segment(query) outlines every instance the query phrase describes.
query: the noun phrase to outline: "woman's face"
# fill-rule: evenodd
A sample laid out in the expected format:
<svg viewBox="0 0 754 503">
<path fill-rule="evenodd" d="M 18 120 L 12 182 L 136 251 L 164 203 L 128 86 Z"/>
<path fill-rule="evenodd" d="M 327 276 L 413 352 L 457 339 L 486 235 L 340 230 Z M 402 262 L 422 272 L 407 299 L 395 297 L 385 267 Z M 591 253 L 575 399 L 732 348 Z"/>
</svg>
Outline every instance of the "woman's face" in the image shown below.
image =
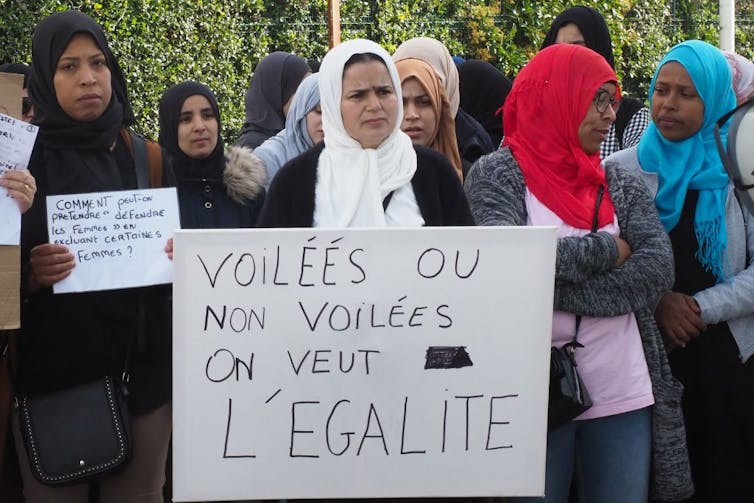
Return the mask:
<svg viewBox="0 0 754 503">
<path fill-rule="evenodd" d="M 393 131 L 397 122 L 398 106 L 396 93 L 386 66 L 382 62 L 374 61 L 352 63 L 343 74 L 341 105 L 341 115 L 346 132 L 364 148 L 377 148 Z"/>
<path fill-rule="evenodd" d="M 194 159 L 202 159 L 208 157 L 214 150 L 218 141 L 218 121 L 208 99 L 202 95 L 192 95 L 187 98 L 182 105 L 178 121 L 178 128 L 177 132 L 179 149 L 186 155 Z"/>
<path fill-rule="evenodd" d="M 583 46 L 587 46 L 583 35 L 578 27 L 575 23 L 568 23 L 560 28 L 557 33 L 555 43 L 561 43 L 574 44 Z"/>
<path fill-rule="evenodd" d="M 309 136 L 313 143 L 316 144 L 324 140 L 324 135 L 322 125 L 322 114 L 320 104 L 317 104 L 311 111 L 306 114 L 306 125 Z"/>
<path fill-rule="evenodd" d="M 593 101 L 589 105 L 586 114 L 581 123 L 578 130 L 578 136 L 581 147 L 587 154 L 592 155 L 599 153 L 601 144 L 606 137 L 609 129 L 616 117 L 613 106 L 618 105 L 610 99 L 615 96 L 617 89 L 614 83 L 607 82 L 602 84 L 595 94 Z"/>
<path fill-rule="evenodd" d="M 414 144 L 422 146 L 428 146 L 432 143 L 437 124 L 437 117 L 430 97 L 418 79 L 412 77 L 403 82 L 402 87 L 404 114 L 401 126 L 401 130 L 409 136 Z"/>
<path fill-rule="evenodd" d="M 704 119 L 704 104 L 691 78 L 685 68 L 678 62 L 672 61 L 663 65 L 658 73 L 652 97 L 651 111 L 653 122 L 663 136 L 668 140 L 677 141 L 685 140 L 697 132 L 702 126 Z"/>
<path fill-rule="evenodd" d="M 53 79 L 53 83 L 58 103 L 63 111 L 74 120 L 85 122 L 94 121 L 102 115 L 109 105 L 112 93 L 111 80 L 111 73 L 108 67 L 105 55 L 89 34 L 79 33 L 72 37 L 57 63 Z"/>
</svg>

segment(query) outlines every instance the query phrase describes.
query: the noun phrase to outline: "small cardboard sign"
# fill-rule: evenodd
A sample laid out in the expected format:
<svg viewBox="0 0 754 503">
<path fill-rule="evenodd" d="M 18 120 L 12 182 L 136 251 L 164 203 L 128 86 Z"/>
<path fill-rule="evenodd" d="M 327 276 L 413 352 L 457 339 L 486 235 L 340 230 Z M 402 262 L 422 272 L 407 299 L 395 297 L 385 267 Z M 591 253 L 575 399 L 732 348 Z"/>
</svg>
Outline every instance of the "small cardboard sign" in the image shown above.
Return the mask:
<svg viewBox="0 0 754 503">
<path fill-rule="evenodd" d="M 0 330 L 13 329 L 20 328 L 20 246 L 16 245 L 0 245 Z"/>
<path fill-rule="evenodd" d="M 20 327 L 20 248 L 17 240 L 14 244 L 7 246 L 0 245 L 0 329 L 14 329 Z M 18 119 L 21 119 L 22 103 L 23 75 L 4 73 L 0 72 L 0 112 Z M 16 205 L 15 211 L 16 219 L 20 228 L 20 220 L 19 211 Z"/>
</svg>

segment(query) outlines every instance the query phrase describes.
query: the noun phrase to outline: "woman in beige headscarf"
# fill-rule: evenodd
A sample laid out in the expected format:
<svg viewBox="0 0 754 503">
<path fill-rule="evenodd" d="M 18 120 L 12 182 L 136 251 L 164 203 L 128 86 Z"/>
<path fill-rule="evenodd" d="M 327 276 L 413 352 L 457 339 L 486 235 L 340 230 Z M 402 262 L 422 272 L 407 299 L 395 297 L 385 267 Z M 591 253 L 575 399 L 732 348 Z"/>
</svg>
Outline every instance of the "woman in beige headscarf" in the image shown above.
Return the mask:
<svg viewBox="0 0 754 503">
<path fill-rule="evenodd" d="M 419 59 L 409 58 L 396 63 L 402 87 L 404 111 L 401 130 L 409 136 L 414 144 L 428 147 L 440 152 L 448 158 L 462 180 L 462 166 L 455 133 L 455 127 L 450 103 L 443 87 L 437 75 L 429 64 Z"/>
<path fill-rule="evenodd" d="M 492 152 L 495 148 L 488 133 L 478 121 L 459 108 L 460 101 L 459 80 L 458 71 L 448 50 L 440 41 L 427 37 L 416 37 L 403 42 L 396 50 L 392 57 L 395 62 L 410 58 L 419 59 L 431 65 L 445 89 L 450 105 L 450 109 L 455 122 L 456 137 L 460 156 L 463 162 L 463 173 L 482 155 Z"/>
</svg>

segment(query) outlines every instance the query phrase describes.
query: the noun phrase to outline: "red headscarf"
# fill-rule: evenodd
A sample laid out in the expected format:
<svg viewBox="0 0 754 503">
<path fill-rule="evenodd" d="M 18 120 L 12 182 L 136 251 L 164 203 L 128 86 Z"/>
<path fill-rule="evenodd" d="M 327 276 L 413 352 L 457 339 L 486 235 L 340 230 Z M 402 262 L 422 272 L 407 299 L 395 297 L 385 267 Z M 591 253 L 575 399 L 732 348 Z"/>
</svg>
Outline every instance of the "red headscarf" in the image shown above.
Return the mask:
<svg viewBox="0 0 754 503">
<path fill-rule="evenodd" d="M 504 105 L 504 116 L 505 145 L 509 146 L 523 173 L 527 187 L 542 203 L 556 214 L 566 223 L 576 228 L 591 229 L 599 185 L 607 188 L 599 154 L 588 155 L 582 148 L 578 136 L 578 130 L 600 86 L 606 82 L 616 83 L 616 100 L 621 96 L 616 74 L 604 58 L 592 50 L 573 44 L 555 44 L 540 51 L 520 72 Z M 614 205 L 605 189 L 598 217 L 599 227 L 612 223 L 614 216 Z"/>
</svg>

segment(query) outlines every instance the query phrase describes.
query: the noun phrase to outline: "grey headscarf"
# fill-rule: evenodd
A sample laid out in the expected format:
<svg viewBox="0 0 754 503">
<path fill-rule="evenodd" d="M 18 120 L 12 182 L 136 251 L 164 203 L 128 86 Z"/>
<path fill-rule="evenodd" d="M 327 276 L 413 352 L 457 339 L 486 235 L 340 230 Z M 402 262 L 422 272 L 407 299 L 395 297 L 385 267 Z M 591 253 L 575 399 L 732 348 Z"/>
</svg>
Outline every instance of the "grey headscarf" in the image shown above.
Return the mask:
<svg viewBox="0 0 754 503">
<path fill-rule="evenodd" d="M 318 105 L 320 101 L 318 81 L 318 74 L 312 74 L 305 78 L 299 86 L 292 100 L 285 122 L 285 128 L 276 135 L 271 137 L 254 150 L 254 154 L 262 160 L 267 172 L 267 187 L 279 169 L 288 161 L 314 146 L 307 129 L 306 120 L 306 115 Z"/>
</svg>

